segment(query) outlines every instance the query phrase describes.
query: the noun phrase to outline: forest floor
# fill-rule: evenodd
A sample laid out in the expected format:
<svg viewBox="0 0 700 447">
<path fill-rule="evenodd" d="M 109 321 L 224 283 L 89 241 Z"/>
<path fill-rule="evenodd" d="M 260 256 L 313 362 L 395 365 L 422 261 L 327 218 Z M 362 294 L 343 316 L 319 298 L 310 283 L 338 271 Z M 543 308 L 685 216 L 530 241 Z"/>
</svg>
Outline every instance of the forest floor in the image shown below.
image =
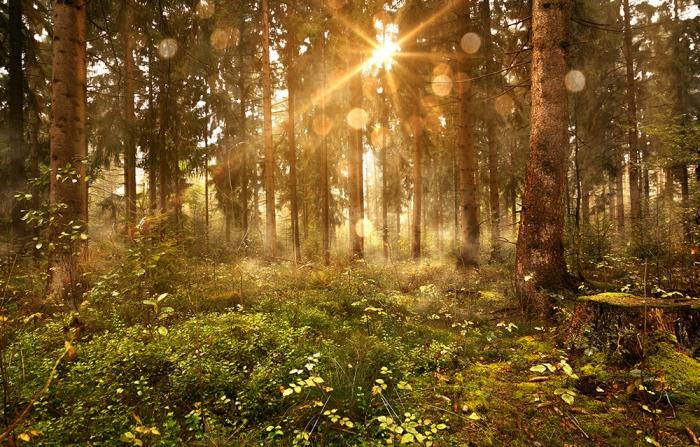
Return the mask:
<svg viewBox="0 0 700 447">
<path fill-rule="evenodd" d="M 398 263 L 390 267 L 359 263 L 329 268 L 249 261 L 218 263 L 188 260 L 159 251 L 132 253 L 110 272 L 94 273 L 88 298 L 71 310 L 14 308 L 14 315 L 4 322 L 4 401 L 8 424 L 33 396 L 39 396 L 27 418 L 13 431 L 16 445 L 213 445 L 405 445 L 622 446 L 694 445 L 700 432 L 700 363 L 663 341 L 649 342 L 645 359 L 631 361 L 621 352 L 604 352 L 591 345 L 570 346 L 563 342 L 570 310 L 563 298 L 558 323 L 542 326 L 521 316 L 507 280 L 510 274 L 498 267 L 483 266 L 478 273 L 458 274 L 449 262 Z M 39 395 L 58 359 L 53 381 L 46 392 Z"/>
</svg>

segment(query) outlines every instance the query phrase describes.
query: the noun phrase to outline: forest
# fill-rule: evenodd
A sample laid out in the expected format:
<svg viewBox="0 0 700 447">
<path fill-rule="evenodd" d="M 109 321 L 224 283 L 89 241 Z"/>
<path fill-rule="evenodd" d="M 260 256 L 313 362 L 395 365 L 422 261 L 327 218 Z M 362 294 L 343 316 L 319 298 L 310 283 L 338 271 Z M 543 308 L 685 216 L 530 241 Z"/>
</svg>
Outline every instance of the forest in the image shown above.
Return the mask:
<svg viewBox="0 0 700 447">
<path fill-rule="evenodd" d="M 700 0 L 0 0 L 0 446 L 593 446 L 700 446 Z"/>
</svg>

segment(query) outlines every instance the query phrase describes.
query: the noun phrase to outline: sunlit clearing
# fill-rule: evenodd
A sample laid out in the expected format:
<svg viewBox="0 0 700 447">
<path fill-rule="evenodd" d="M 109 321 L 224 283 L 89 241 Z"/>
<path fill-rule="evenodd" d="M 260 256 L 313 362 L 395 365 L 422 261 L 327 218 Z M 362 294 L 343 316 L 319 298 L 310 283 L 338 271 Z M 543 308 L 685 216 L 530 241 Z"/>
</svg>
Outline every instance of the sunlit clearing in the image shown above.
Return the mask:
<svg viewBox="0 0 700 447">
<path fill-rule="evenodd" d="M 369 117 L 368 113 L 364 109 L 360 108 L 354 108 L 348 113 L 346 118 L 349 126 L 355 130 L 359 130 L 365 127 L 368 121 Z"/>
<path fill-rule="evenodd" d="M 431 85 L 433 93 L 438 96 L 442 97 L 447 96 L 451 93 L 453 84 L 452 80 L 449 76 L 445 75 L 440 75 L 433 78 Z"/>
<path fill-rule="evenodd" d="M 374 230 L 372 224 L 370 220 L 366 218 L 358 220 L 355 225 L 355 231 L 358 236 L 363 237 L 369 237 Z"/>
<path fill-rule="evenodd" d="M 211 35 L 210 38 L 210 45 L 217 50 L 223 51 L 228 47 L 237 45 L 239 37 L 239 32 L 237 29 L 230 27 L 216 29 Z"/>
<path fill-rule="evenodd" d="M 510 115 L 514 111 L 515 105 L 513 99 L 508 95 L 503 95 L 495 98 L 495 109 L 500 115 L 504 117 Z"/>
<path fill-rule="evenodd" d="M 332 121 L 326 114 L 322 113 L 317 116 L 313 119 L 312 126 L 313 130 L 317 135 L 321 136 L 325 136 L 331 131 L 332 127 Z"/>
<path fill-rule="evenodd" d="M 581 71 L 577 70 L 570 70 L 566 75 L 564 80 L 566 89 L 574 93 L 582 91 L 585 87 L 586 80 L 584 75 Z"/>
<path fill-rule="evenodd" d="M 383 148 L 389 144 L 389 139 L 390 135 L 388 131 L 380 126 L 376 126 L 372 131 L 370 135 L 370 140 L 372 145 L 376 148 Z"/>
<path fill-rule="evenodd" d="M 481 43 L 481 39 L 476 33 L 472 32 L 468 32 L 462 37 L 460 41 L 460 45 L 464 52 L 468 54 L 475 54 L 479 50 Z"/>
<path fill-rule="evenodd" d="M 158 46 L 158 52 L 161 57 L 165 59 L 169 59 L 175 56 L 177 52 L 178 48 L 178 44 L 176 40 L 172 38 L 166 38 L 161 40 Z"/>
<path fill-rule="evenodd" d="M 214 4 L 209 2 L 206 0 L 200 0 L 196 7 L 196 12 L 198 16 L 202 19 L 207 19 L 212 17 L 214 13 L 215 9 Z"/>
</svg>

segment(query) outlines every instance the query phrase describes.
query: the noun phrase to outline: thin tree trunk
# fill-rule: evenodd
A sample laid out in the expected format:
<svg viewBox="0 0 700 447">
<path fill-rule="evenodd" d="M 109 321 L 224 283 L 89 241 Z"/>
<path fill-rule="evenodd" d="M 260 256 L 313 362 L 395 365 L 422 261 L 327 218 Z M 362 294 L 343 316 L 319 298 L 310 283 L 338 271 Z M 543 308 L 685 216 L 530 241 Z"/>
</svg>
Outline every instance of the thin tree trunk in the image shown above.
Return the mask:
<svg viewBox="0 0 700 447">
<path fill-rule="evenodd" d="M 87 186 L 86 171 L 87 145 L 85 129 L 86 117 L 86 3 L 82 0 L 64 2 L 56 0 L 53 5 L 53 28 L 52 98 L 50 134 L 50 202 L 53 207 L 59 207 L 49 228 L 49 239 L 53 246 L 49 262 L 49 293 L 59 299 L 80 300 L 80 258 L 86 247 L 84 242 L 87 231 Z M 76 231 L 77 225 L 81 234 L 78 238 L 65 237 Z M 66 182 L 66 175 L 75 180 Z"/>
<path fill-rule="evenodd" d="M 287 80 L 288 96 L 288 138 L 289 146 L 288 157 L 290 171 L 289 173 L 290 205 L 292 234 L 293 252 L 295 263 L 301 262 L 301 251 L 299 233 L 297 186 L 296 150 L 295 131 L 295 93 L 296 85 L 295 62 L 297 50 L 296 36 L 294 30 L 288 30 L 288 55 Z"/>
<path fill-rule="evenodd" d="M 322 197 L 321 210 L 322 242 L 323 260 L 325 265 L 330 265 L 330 201 L 328 161 L 327 131 L 324 129 L 322 138 L 320 155 L 321 157 L 321 191 Z M 324 35 L 321 50 L 322 74 L 322 98 L 321 102 L 322 118 L 324 120 L 328 119 L 326 115 L 326 40 Z M 323 127 L 329 124 L 324 122 Z"/>
<path fill-rule="evenodd" d="M 263 139 L 265 154 L 265 187 L 266 209 L 266 236 L 265 240 L 267 255 L 273 258 L 276 257 L 276 224 L 275 189 L 274 172 L 275 168 L 274 151 L 272 133 L 271 79 L 270 56 L 270 25 L 268 0 L 262 0 L 262 25 L 263 29 L 262 34 L 262 47 L 263 51 L 262 62 L 263 106 L 264 119 L 263 120 Z"/>
<path fill-rule="evenodd" d="M 488 170 L 489 174 L 488 181 L 490 216 L 491 244 L 491 260 L 500 260 L 500 219 L 498 173 L 498 148 L 496 132 L 496 123 L 497 115 L 494 108 L 494 100 L 492 100 L 486 115 L 486 122 L 488 146 Z M 494 60 L 492 44 L 490 0 L 483 0 L 481 9 L 484 41 L 483 43 L 487 72 L 492 73 L 496 72 L 499 68 Z M 493 81 L 489 79 L 486 82 L 486 96 L 490 98 L 494 97 Z"/>
<path fill-rule="evenodd" d="M 616 172 L 615 177 L 616 211 L 615 215 L 616 215 L 618 235 L 622 238 L 624 238 L 625 232 L 625 208 L 624 204 L 623 165 L 623 160 L 622 150 L 618 149 L 616 152 Z"/>
<path fill-rule="evenodd" d="M 239 130 L 241 138 L 240 143 L 240 149 L 242 153 L 241 168 L 241 194 L 240 198 L 241 206 L 241 222 L 244 246 L 247 246 L 249 227 L 249 211 L 248 207 L 249 197 L 249 171 L 248 162 L 249 150 L 247 131 L 247 118 L 246 114 L 247 108 L 247 99 L 246 80 L 244 72 L 242 68 L 244 59 L 243 46 L 239 44 L 238 56 L 241 67 L 238 71 L 238 85 L 240 97 L 239 122 Z M 243 35 L 243 26 L 245 21 L 241 19 L 240 26 L 241 35 Z"/>
<path fill-rule="evenodd" d="M 421 145 L 422 131 L 422 123 L 417 113 L 413 116 L 412 131 L 413 155 L 413 192 L 412 229 L 412 256 L 415 261 L 421 258 L 421 237 L 422 236 L 421 225 L 423 187 L 422 168 L 422 157 L 423 157 Z M 416 97 L 416 105 L 421 102 Z"/>
<path fill-rule="evenodd" d="M 640 200 L 641 192 L 638 132 L 637 112 L 635 82 L 633 50 L 632 45 L 632 34 L 630 22 L 630 11 L 629 0 L 623 0 L 624 24 L 624 50 L 626 65 L 627 111 L 628 138 L 629 152 L 629 175 L 630 197 L 630 216 L 634 225 L 636 225 L 641 217 L 641 205 Z"/>
<path fill-rule="evenodd" d="M 459 113 L 460 124 L 459 131 L 459 138 L 457 146 L 457 163 L 459 174 L 460 216 L 460 240 L 457 263 L 461 267 L 472 267 L 479 265 L 480 233 L 478 193 L 477 188 L 478 164 L 474 142 L 474 118 L 473 114 L 474 106 L 467 92 L 460 90 Z M 469 55 L 462 53 L 461 69 L 467 76 L 471 76 L 472 70 L 472 62 Z M 460 15 L 462 22 L 466 25 L 470 21 L 468 5 Z M 465 26 L 463 32 L 468 31 Z"/>
<path fill-rule="evenodd" d="M 124 108 L 126 127 L 124 154 L 124 167 L 125 214 L 127 235 L 131 235 L 132 227 L 135 223 L 136 209 L 136 141 L 134 133 L 136 131 L 134 106 L 135 84 L 135 67 L 133 59 L 134 40 L 132 33 L 133 12 L 128 0 L 124 0 L 123 7 L 126 8 L 123 33 L 125 44 L 124 60 L 125 66 L 125 85 Z"/>
<path fill-rule="evenodd" d="M 26 157 L 23 133 L 24 129 L 24 74 L 22 66 L 23 48 L 22 0 L 10 0 L 8 7 L 9 11 L 7 35 L 9 48 L 8 61 L 8 75 L 7 92 L 8 114 L 7 119 L 9 143 L 8 162 L 6 173 L 7 177 L 7 190 L 10 196 L 8 213 L 11 217 L 13 230 L 19 230 L 23 228 L 21 217 L 21 208 L 14 198 L 14 194 L 20 190 L 26 178 L 26 173 L 24 161 Z"/>
<path fill-rule="evenodd" d="M 387 85 L 386 84 L 386 70 L 382 67 L 380 78 L 382 83 L 381 114 L 381 128 L 382 132 L 381 139 L 381 168 L 382 172 L 381 191 L 381 214 L 382 236 L 383 257 L 385 262 L 389 262 L 389 240 L 388 217 L 388 173 L 387 158 L 388 144 L 387 140 L 388 132 L 388 110 L 386 98 Z"/>
<path fill-rule="evenodd" d="M 363 126 L 350 127 L 348 164 L 349 182 L 349 227 L 351 246 L 351 254 L 353 259 L 362 259 L 364 255 L 364 220 L 363 173 L 363 151 L 362 142 Z M 352 109 L 362 110 L 362 83 L 361 74 L 357 73 L 349 82 L 350 104 Z"/>
<path fill-rule="evenodd" d="M 148 44 L 148 85 L 149 123 L 149 135 L 148 140 L 149 144 L 148 151 L 148 181 L 149 203 L 149 210 L 151 214 L 155 214 L 158 206 L 157 189 L 157 166 L 158 148 L 156 139 L 153 130 L 156 124 L 156 111 L 153 76 L 153 44 Z"/>
<path fill-rule="evenodd" d="M 554 4 L 546 0 L 534 0 L 532 11 L 531 124 L 530 145 L 526 171 L 520 227 L 516 250 L 516 290 L 522 306 L 527 312 L 548 315 L 553 311 L 550 297 L 540 289 L 554 290 L 571 287 L 571 283 L 564 256 L 563 237 L 565 217 L 564 212 L 564 192 L 566 184 L 566 168 L 569 151 L 567 91 L 562 81 L 567 71 L 566 61 L 569 37 L 569 23 L 572 6 L 571 0 L 563 0 Z"/>
</svg>

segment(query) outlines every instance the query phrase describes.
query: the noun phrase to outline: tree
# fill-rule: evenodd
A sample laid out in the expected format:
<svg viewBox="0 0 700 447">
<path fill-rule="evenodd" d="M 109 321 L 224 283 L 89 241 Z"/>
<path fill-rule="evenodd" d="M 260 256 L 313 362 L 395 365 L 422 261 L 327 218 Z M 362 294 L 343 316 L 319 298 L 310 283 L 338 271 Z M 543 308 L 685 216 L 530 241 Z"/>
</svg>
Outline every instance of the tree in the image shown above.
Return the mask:
<svg viewBox="0 0 700 447">
<path fill-rule="evenodd" d="M 9 0 L 8 32 L 9 50 L 7 94 L 8 110 L 8 140 L 9 144 L 8 165 L 5 173 L 7 182 L 6 186 L 12 195 L 19 190 L 21 184 L 25 179 L 25 171 L 24 160 L 26 156 L 23 134 L 24 128 L 24 88 L 25 80 L 22 65 L 23 49 L 22 0 Z M 10 207 L 7 211 L 11 218 L 13 229 L 19 230 L 20 214 L 19 204 L 13 200 L 9 200 Z"/>
<path fill-rule="evenodd" d="M 133 7 L 128 0 L 124 0 L 123 4 L 124 12 L 124 27 L 123 31 L 124 45 L 124 72 L 125 82 L 124 107 L 126 130 L 124 152 L 124 182 L 127 233 L 134 224 L 136 212 L 136 152 L 134 100 L 136 76 L 136 70 L 133 58 L 134 42 L 132 27 L 133 23 Z"/>
<path fill-rule="evenodd" d="M 86 113 L 86 2 L 82 0 L 67 2 L 55 0 L 53 18 L 53 77 L 50 137 L 50 203 L 55 214 L 49 230 L 49 239 L 52 246 L 49 264 L 49 292 L 57 298 L 79 299 L 79 257 L 85 246 L 87 219 L 87 185 L 86 170 L 87 146 L 85 129 Z"/>
<path fill-rule="evenodd" d="M 634 63 L 632 36 L 630 10 L 629 0 L 623 0 L 624 26 L 624 49 L 626 72 L 627 106 L 627 128 L 629 151 L 629 175 L 630 197 L 630 214 L 632 219 L 633 225 L 637 225 L 642 216 L 641 212 L 640 167 L 638 137 L 638 129 Z"/>
<path fill-rule="evenodd" d="M 456 157 L 459 183 L 458 187 L 460 199 L 459 212 L 460 243 L 457 263 L 461 267 L 473 267 L 479 264 L 480 235 L 479 212 L 479 203 L 477 185 L 478 166 L 476 150 L 474 143 L 474 107 L 471 93 L 460 87 L 459 116 L 459 133 L 456 151 Z M 463 25 L 460 29 L 460 36 L 468 36 L 470 17 L 469 3 L 465 2 L 459 13 L 459 19 Z M 472 76 L 472 55 L 465 52 L 459 54 L 460 71 L 468 78 Z"/>
<path fill-rule="evenodd" d="M 265 172 L 266 226 L 265 241 L 267 254 L 271 257 L 275 257 L 277 248 L 276 229 L 275 178 L 274 180 L 275 161 L 272 132 L 271 80 L 270 57 L 270 14 L 268 0 L 262 0 L 262 75 L 264 127 L 263 132 L 263 138 L 265 157 Z"/>
<path fill-rule="evenodd" d="M 289 23 L 294 16 L 294 10 L 292 4 L 290 3 L 287 34 L 287 78 L 288 100 L 288 140 L 289 146 L 288 150 L 289 174 L 290 211 L 291 215 L 292 237 L 293 253 L 295 262 L 301 262 L 301 252 L 299 234 L 298 201 L 297 194 L 296 138 L 295 137 L 295 107 L 297 78 L 296 69 L 296 57 L 298 53 L 296 31 L 296 24 Z"/>
<path fill-rule="evenodd" d="M 571 0 L 560 0 L 553 3 L 548 0 L 534 0 L 532 9 L 531 132 L 520 225 L 516 250 L 516 290 L 522 306 L 528 312 L 546 315 L 551 312 L 551 303 L 542 289 L 563 289 L 571 285 L 564 256 L 563 236 L 565 216 L 564 211 L 566 168 L 569 151 L 568 122 L 568 103 L 564 80 L 567 70 L 567 57 L 569 41 L 569 24 L 572 5 Z"/>
</svg>

